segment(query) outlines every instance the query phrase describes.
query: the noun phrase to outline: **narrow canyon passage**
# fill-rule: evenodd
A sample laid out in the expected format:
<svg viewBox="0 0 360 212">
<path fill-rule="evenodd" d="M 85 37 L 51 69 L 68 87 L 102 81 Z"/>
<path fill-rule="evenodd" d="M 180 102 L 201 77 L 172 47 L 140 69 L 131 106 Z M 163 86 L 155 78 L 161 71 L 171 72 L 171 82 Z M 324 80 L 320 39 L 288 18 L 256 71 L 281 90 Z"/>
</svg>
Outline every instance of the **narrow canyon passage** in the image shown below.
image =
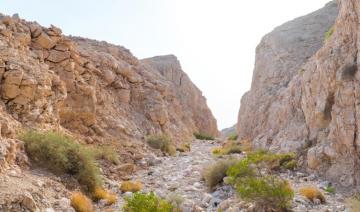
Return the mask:
<svg viewBox="0 0 360 212">
<path fill-rule="evenodd" d="M 233 194 L 232 189 L 228 186 L 222 187 L 214 192 L 209 191 L 201 177 L 202 169 L 208 164 L 215 162 L 215 158 L 211 154 L 211 148 L 221 145 L 216 141 L 212 141 L 196 140 L 192 143 L 190 152 L 181 153 L 175 157 L 162 157 L 160 163 L 147 169 L 138 171 L 133 177 L 133 180 L 140 180 L 144 185 L 144 191 L 148 192 L 153 191 L 158 195 L 162 197 L 169 197 L 177 198 L 181 197 L 185 211 L 191 211 L 194 205 L 206 211 L 216 211 L 216 206 L 223 200 L 229 197 Z"/>
</svg>

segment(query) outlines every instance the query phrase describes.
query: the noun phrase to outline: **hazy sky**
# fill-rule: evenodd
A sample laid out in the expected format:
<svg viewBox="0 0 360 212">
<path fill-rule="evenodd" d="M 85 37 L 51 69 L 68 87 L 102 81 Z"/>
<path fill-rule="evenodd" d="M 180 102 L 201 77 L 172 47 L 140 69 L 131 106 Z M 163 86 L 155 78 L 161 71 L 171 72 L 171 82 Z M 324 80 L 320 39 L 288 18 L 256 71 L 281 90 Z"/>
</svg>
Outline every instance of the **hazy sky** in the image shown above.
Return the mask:
<svg viewBox="0 0 360 212">
<path fill-rule="evenodd" d="M 176 55 L 182 64 L 183 69 L 203 92 L 217 120 L 220 129 L 233 125 L 236 121 L 241 97 L 250 87 L 256 47 L 263 35 L 269 32 L 275 27 L 287 21 L 321 8 L 328 0 L 176 0 L 53 0 L 1 0 L 0 13 L 8 14 L 19 13 L 20 17 L 29 20 L 34 20 L 43 25 L 47 26 L 53 24 L 61 28 L 64 34 L 70 35 L 77 35 L 122 45 L 129 49 L 138 59 L 157 55 L 172 54 Z"/>
</svg>

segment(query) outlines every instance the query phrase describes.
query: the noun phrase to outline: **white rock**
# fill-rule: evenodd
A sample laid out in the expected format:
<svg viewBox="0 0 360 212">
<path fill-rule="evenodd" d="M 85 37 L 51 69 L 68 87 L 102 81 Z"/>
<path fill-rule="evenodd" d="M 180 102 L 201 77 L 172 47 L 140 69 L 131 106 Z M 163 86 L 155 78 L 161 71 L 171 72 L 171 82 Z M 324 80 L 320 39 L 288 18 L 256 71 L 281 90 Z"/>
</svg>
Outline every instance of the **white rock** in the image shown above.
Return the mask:
<svg viewBox="0 0 360 212">
<path fill-rule="evenodd" d="M 68 209 L 70 206 L 70 200 L 67 198 L 64 197 L 60 199 L 58 203 L 61 209 Z"/>
</svg>

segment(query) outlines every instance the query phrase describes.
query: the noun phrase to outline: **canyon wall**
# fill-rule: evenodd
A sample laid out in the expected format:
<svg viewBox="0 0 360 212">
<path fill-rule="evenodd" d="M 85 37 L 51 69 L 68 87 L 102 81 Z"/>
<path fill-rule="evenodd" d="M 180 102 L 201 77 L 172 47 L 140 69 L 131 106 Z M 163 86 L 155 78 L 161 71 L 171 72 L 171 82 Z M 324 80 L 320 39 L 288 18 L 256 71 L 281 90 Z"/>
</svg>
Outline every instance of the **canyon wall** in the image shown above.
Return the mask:
<svg viewBox="0 0 360 212">
<path fill-rule="evenodd" d="M 12 17 L 0 15 L 0 121 L 2 141 L 0 147 L 0 168 L 7 166 L 9 161 L 14 161 L 16 157 L 16 148 L 21 149 L 21 145 L 17 146 L 16 138 L 20 130 L 31 128 L 44 130 L 49 129 L 63 131 L 76 137 L 85 143 L 92 144 L 112 144 L 116 146 L 122 159 L 128 162 L 134 162 L 141 152 L 147 150 L 143 142 L 148 135 L 160 133 L 167 133 L 177 144 L 192 141 L 194 132 L 201 132 L 214 136 L 218 133 L 216 121 L 208 108 L 200 90 L 196 87 L 182 70 L 178 61 L 174 56 L 157 57 L 153 59 L 139 60 L 123 47 L 103 42 L 78 37 L 64 36 L 59 28 L 52 26 L 48 28 L 40 26 L 37 22 L 27 22 L 16 15 Z"/>
<path fill-rule="evenodd" d="M 324 8 L 306 16 L 291 21 L 277 28 L 272 32 L 265 36 L 257 48 L 256 62 L 251 90 L 243 96 L 239 113 L 238 124 L 239 139 L 250 139 L 255 148 L 264 148 L 281 152 L 295 151 L 304 156 L 300 159 L 310 172 L 314 172 L 346 188 L 356 188 L 353 186 L 360 186 L 360 142 L 358 134 L 359 130 L 359 82 L 358 63 L 360 2 L 353 0 L 340 0 L 336 2 L 329 2 Z"/>
</svg>

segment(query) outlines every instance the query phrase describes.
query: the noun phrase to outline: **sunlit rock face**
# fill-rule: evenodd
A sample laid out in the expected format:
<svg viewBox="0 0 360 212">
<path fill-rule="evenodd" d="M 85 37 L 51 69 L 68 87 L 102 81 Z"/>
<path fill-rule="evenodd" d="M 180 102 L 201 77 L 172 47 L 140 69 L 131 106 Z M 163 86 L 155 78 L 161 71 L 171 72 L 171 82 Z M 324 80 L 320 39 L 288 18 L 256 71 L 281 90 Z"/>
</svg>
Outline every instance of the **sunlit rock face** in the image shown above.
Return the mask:
<svg viewBox="0 0 360 212">
<path fill-rule="evenodd" d="M 207 135 L 214 136 L 218 135 L 217 123 L 211 112 L 207 106 L 206 102 L 206 98 L 202 94 L 202 93 L 191 81 L 187 74 L 182 71 L 180 64 L 176 57 L 172 55 L 168 55 L 166 56 L 159 56 L 142 60 L 143 63 L 148 64 L 151 68 L 159 73 L 167 80 L 171 82 L 171 90 L 175 93 L 176 97 L 180 104 L 182 108 L 187 108 L 184 110 L 185 116 L 181 119 L 185 120 L 189 120 L 188 124 L 194 124 L 197 131 Z"/>
<path fill-rule="evenodd" d="M 331 1 L 322 9 L 284 24 L 265 36 L 257 48 L 256 62 L 251 90 L 242 97 L 238 121 L 239 139 L 251 139 L 255 148 L 265 148 L 275 151 L 296 151 L 302 155 L 302 160 L 309 170 L 316 172 L 344 187 L 360 186 L 360 156 L 359 123 L 359 83 L 360 77 L 358 72 L 359 28 L 358 22 L 360 15 L 360 2 L 355 0 L 341 0 L 336 3 Z M 334 25 L 332 34 L 325 39 L 325 34 Z"/>
<path fill-rule="evenodd" d="M 216 121 L 208 108 L 200 90 L 196 87 L 182 70 L 178 61 L 174 56 L 158 57 L 141 61 L 136 58 L 126 48 L 107 43 L 78 37 L 64 36 L 59 28 L 52 26 L 48 28 L 43 27 L 35 22 L 28 22 L 16 16 L 12 17 L 0 15 L 0 78 L 1 82 L 0 97 L 0 117 L 1 135 L 5 138 L 12 138 L 16 137 L 15 129 L 32 128 L 62 130 L 74 135 L 87 143 L 111 143 L 118 147 L 122 159 L 127 162 L 132 162 L 147 148 L 142 141 L 149 135 L 160 133 L 168 134 L 176 143 L 189 142 L 193 137 L 193 132 L 202 132 L 214 136 L 218 134 Z M 16 142 L 7 141 L 0 144 L 1 155 L 13 155 L 17 146 Z M 0 167 L 8 165 L 0 159 Z"/>
</svg>

